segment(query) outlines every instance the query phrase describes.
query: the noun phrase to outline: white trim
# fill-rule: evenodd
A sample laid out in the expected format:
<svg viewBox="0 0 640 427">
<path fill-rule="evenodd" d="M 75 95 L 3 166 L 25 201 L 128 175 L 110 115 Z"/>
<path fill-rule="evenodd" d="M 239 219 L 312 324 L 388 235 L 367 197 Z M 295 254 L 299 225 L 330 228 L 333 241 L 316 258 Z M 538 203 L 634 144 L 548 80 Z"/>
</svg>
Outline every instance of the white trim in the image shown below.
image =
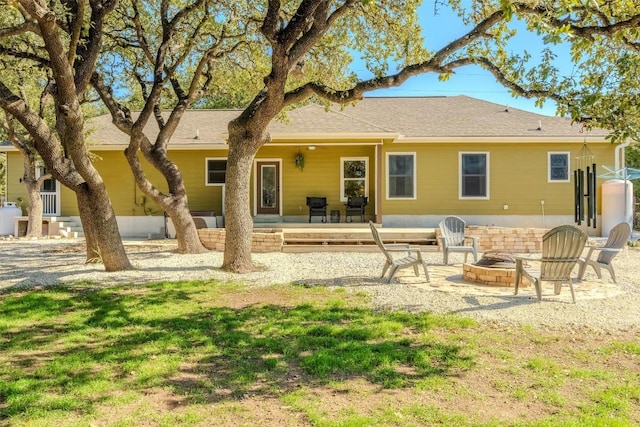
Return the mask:
<svg viewBox="0 0 640 427">
<path fill-rule="evenodd" d="M 396 139 L 403 136 L 396 132 L 336 132 L 334 133 L 329 131 L 325 132 L 293 132 L 289 133 L 275 132 L 270 132 L 271 140 L 265 145 L 276 145 L 279 143 L 273 141 L 285 142 L 289 141 L 293 142 L 310 141 L 302 145 L 320 145 L 313 142 L 316 140 L 321 141 L 339 141 L 322 145 L 342 145 L 345 140 L 355 139 L 363 141 L 354 143 L 356 145 L 379 145 L 381 139 Z M 221 135 L 223 139 L 228 140 L 228 132 Z"/>
<path fill-rule="evenodd" d="M 530 136 L 524 135 L 502 136 L 469 136 L 465 135 L 449 136 L 409 137 L 401 136 L 393 141 L 395 143 L 423 143 L 427 144 L 450 143 L 496 143 L 517 144 L 521 143 L 532 144 L 546 143 L 544 144 L 563 144 L 570 143 L 583 144 L 585 136 L 583 134 L 578 136 L 566 136 L 561 135 L 555 136 Z M 589 143 L 605 143 L 610 144 L 610 140 L 606 139 L 605 135 L 597 136 L 593 136 L 589 135 Z"/>
<path fill-rule="evenodd" d="M 272 139 L 278 142 L 270 142 L 264 146 L 290 146 L 295 144 L 302 145 L 331 146 L 369 146 L 382 145 L 380 141 L 366 141 L 354 142 L 349 139 L 358 139 L 362 140 L 377 139 L 390 140 L 394 144 L 457 144 L 461 143 L 496 144 L 543 144 L 564 145 L 568 143 L 583 144 L 585 135 L 575 136 L 524 136 L 520 135 L 510 136 L 469 136 L 465 135 L 451 136 L 406 137 L 400 134 L 384 133 L 340 134 L 320 133 L 306 134 L 277 135 L 272 135 Z M 229 147 L 227 143 L 186 142 L 182 143 L 175 139 L 168 146 L 168 151 L 221 150 L 227 151 Z M 121 151 L 127 148 L 129 144 L 97 144 L 92 147 L 92 151 Z M 589 144 L 603 143 L 612 144 L 604 135 L 589 135 Z M 18 152 L 16 148 L 10 145 L 0 145 L 0 152 Z M 337 141 L 335 142 L 321 142 L 323 141 Z"/>
<path fill-rule="evenodd" d="M 344 175 L 344 165 L 345 161 L 365 161 L 365 178 L 364 176 L 365 187 L 364 196 L 368 198 L 369 192 L 369 187 L 368 183 L 369 179 L 369 157 L 341 157 L 340 160 L 340 196 L 339 194 L 340 201 L 345 202 L 348 200 L 344 195 L 345 191 L 344 184 L 345 180 Z M 354 180 L 352 177 L 350 180 Z"/>
<path fill-rule="evenodd" d="M 386 152 L 385 155 L 386 161 L 385 159 L 386 165 L 385 174 L 386 188 L 385 195 L 387 200 L 417 200 L 417 156 L 416 152 Z M 413 197 L 398 197 L 396 196 L 392 197 L 389 193 L 390 187 L 389 160 L 390 156 L 398 156 L 403 155 L 405 156 L 409 155 L 413 156 Z"/>
<path fill-rule="evenodd" d="M 60 202 L 61 194 L 61 184 L 54 177 L 50 178 L 54 182 L 55 186 L 55 192 L 44 192 L 40 189 L 40 195 L 42 200 L 43 208 L 43 216 L 59 216 L 61 211 L 61 200 Z M 35 168 L 36 175 L 36 179 L 40 178 L 43 168 L 46 169 L 46 166 L 40 161 L 36 161 Z M 54 204 L 53 208 L 56 212 L 51 212 L 49 208 Z M 53 202 L 52 204 L 50 200 L 52 194 L 53 196 Z"/>
<path fill-rule="evenodd" d="M 211 160 L 225 160 L 223 161 L 228 162 L 228 157 L 206 157 L 205 160 L 205 186 L 220 186 L 224 187 L 226 183 L 209 183 L 208 180 L 209 176 L 208 161 Z M 225 173 L 225 182 L 226 180 L 226 171 Z"/>
<path fill-rule="evenodd" d="M 532 214 L 530 215 L 505 215 L 501 214 L 491 215 L 458 214 L 468 225 L 483 225 L 492 224 L 498 227 L 537 228 L 549 229 L 558 225 L 569 224 L 573 223 L 574 219 L 573 215 L 549 215 L 545 216 Z M 431 229 L 438 228 L 438 224 L 446 215 L 442 214 L 438 215 L 430 215 L 409 214 L 405 215 L 382 215 L 382 222 L 384 227 L 396 228 Z M 600 235 L 600 224 L 597 229 L 588 227 L 584 229 L 591 235 Z"/>
<path fill-rule="evenodd" d="M 457 153 L 459 158 L 458 167 L 458 176 L 459 182 L 458 189 L 459 187 L 458 196 L 459 200 L 490 200 L 490 153 L 487 151 L 461 151 Z M 486 187 L 486 196 L 464 196 L 462 193 L 462 157 L 467 154 L 471 154 L 475 155 L 480 154 L 484 154 L 486 157 L 485 173 L 486 181 L 485 185 Z"/>
<path fill-rule="evenodd" d="M 278 215 L 283 216 L 283 177 L 282 158 L 254 158 L 253 167 L 253 206 L 252 208 L 254 217 L 258 215 L 257 212 L 258 195 L 257 180 L 258 182 L 257 176 L 258 172 L 257 165 L 258 162 L 273 162 L 278 163 L 279 167 L 279 183 L 278 181 L 279 189 L 279 197 L 278 206 L 279 210 Z"/>
<path fill-rule="evenodd" d="M 547 157 L 547 183 L 567 183 L 571 181 L 570 173 L 571 167 L 571 160 L 570 162 L 571 157 L 570 152 L 564 151 L 549 151 Z M 567 179 L 564 180 L 554 179 L 551 178 L 551 155 L 565 155 L 567 159 L 567 163 L 566 170 Z"/>
</svg>

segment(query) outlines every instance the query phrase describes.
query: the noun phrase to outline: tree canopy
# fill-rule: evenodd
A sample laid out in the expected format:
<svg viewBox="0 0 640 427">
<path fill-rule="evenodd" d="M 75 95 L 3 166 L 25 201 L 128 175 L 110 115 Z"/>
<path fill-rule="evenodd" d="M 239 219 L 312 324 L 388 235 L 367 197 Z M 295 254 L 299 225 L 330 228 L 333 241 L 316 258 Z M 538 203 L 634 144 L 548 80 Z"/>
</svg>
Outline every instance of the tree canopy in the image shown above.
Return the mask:
<svg viewBox="0 0 640 427">
<path fill-rule="evenodd" d="M 501 6 L 509 16 L 517 16 L 526 22 L 528 30 L 535 32 L 551 47 L 541 65 L 526 70 L 516 67 L 517 73 L 507 75 L 503 83 L 515 89 L 515 93 L 529 96 L 532 91 L 540 91 L 544 98 L 553 98 L 559 104 L 558 115 L 566 115 L 589 126 L 597 126 L 611 130 L 611 140 L 619 142 L 628 139 L 640 140 L 640 3 L 626 0 L 604 0 L 583 1 L 575 0 L 512 2 L 501 0 Z M 571 74 L 562 74 L 555 65 L 552 47 L 560 43 L 570 46 L 571 61 L 574 65 Z"/>
</svg>

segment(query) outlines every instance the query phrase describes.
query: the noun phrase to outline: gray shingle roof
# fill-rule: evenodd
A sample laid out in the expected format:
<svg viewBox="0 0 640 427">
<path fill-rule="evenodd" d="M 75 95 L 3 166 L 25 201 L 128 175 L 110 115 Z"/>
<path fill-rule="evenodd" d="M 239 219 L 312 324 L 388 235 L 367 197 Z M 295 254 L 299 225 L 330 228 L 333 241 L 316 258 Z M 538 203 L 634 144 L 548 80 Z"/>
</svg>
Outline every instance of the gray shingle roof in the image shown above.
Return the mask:
<svg viewBox="0 0 640 427">
<path fill-rule="evenodd" d="M 585 136 L 581 124 L 572 124 L 570 119 L 553 116 L 548 116 L 517 109 L 466 96 L 455 96 L 453 97 L 440 97 L 366 98 L 354 107 L 345 107 L 342 112 L 356 119 L 373 122 L 386 129 L 397 132 L 407 137 L 536 137 L 542 136 L 555 137 Z M 590 131 L 590 135 L 607 135 L 606 131 L 599 129 Z"/>
<path fill-rule="evenodd" d="M 580 138 L 587 135 L 579 124 L 572 124 L 570 119 L 533 113 L 465 96 L 448 97 L 377 97 L 365 98 L 354 105 L 341 106 L 335 105 L 328 111 L 323 107 L 313 104 L 290 111 L 285 121 L 274 120 L 268 128 L 275 140 L 293 136 L 299 139 L 321 135 L 346 137 L 350 135 L 362 137 L 386 134 L 390 137 L 397 137 L 399 141 L 405 138 L 417 139 L 490 137 L 511 138 L 515 140 L 544 137 L 573 137 Z M 188 145 L 193 147 L 206 144 L 225 144 L 228 123 L 240 114 L 241 110 L 188 110 L 184 115 L 171 140 L 171 145 Z M 110 115 L 103 115 L 90 120 L 87 127 L 93 130 L 89 138 L 95 145 L 128 145 L 128 137 L 112 124 Z M 148 137 L 155 138 L 159 129 L 152 119 L 146 129 Z M 601 137 L 607 134 L 604 129 L 591 130 L 588 135 Z"/>
</svg>

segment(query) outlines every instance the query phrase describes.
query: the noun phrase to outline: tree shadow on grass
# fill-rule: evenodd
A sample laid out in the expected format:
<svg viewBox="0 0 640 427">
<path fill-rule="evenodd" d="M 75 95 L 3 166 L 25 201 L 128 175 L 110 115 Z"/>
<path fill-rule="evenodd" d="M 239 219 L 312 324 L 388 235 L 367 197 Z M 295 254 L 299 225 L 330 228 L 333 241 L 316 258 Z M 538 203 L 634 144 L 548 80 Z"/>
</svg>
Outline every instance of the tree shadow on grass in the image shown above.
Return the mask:
<svg viewBox="0 0 640 427">
<path fill-rule="evenodd" d="M 462 342 L 453 344 L 436 340 L 429 332 L 433 328 L 462 328 L 469 325 L 465 320 L 455 321 L 448 317 L 400 312 L 378 312 L 333 300 L 315 303 L 269 304 L 259 303 L 239 308 L 216 305 L 216 294 L 208 283 L 188 283 L 77 291 L 69 288 L 59 287 L 36 292 L 1 296 L 0 308 L 13 319 L 1 325 L 0 362 L 6 366 L 0 373 L 1 418 L 32 411 L 52 411 L 51 396 L 78 395 L 77 401 L 66 402 L 66 410 L 84 413 L 118 393 L 129 390 L 143 392 L 157 387 L 168 388 L 187 403 L 218 402 L 248 396 L 273 396 L 305 386 L 325 385 L 334 380 L 362 379 L 381 388 L 411 387 L 430 377 L 447 377 L 471 368 L 474 361 Z M 88 392 L 100 382 L 100 392 Z"/>
</svg>

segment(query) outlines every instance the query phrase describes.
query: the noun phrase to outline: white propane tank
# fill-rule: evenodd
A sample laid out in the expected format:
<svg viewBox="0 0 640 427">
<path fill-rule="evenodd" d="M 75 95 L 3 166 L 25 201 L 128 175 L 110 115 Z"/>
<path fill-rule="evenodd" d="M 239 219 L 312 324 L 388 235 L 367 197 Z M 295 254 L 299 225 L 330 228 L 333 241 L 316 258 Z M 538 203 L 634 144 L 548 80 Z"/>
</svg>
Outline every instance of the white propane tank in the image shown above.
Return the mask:
<svg viewBox="0 0 640 427">
<path fill-rule="evenodd" d="M 14 235 L 14 218 L 17 217 L 22 216 L 22 210 L 17 206 L 15 202 L 5 202 L 4 207 L 0 208 L 0 236 L 7 235 Z"/>
<path fill-rule="evenodd" d="M 619 223 L 629 221 L 633 218 L 633 185 L 630 181 L 626 180 L 626 193 L 625 190 L 625 180 L 612 179 L 605 181 L 602 185 L 602 213 L 601 222 L 602 236 L 608 236 L 612 228 Z"/>
</svg>

